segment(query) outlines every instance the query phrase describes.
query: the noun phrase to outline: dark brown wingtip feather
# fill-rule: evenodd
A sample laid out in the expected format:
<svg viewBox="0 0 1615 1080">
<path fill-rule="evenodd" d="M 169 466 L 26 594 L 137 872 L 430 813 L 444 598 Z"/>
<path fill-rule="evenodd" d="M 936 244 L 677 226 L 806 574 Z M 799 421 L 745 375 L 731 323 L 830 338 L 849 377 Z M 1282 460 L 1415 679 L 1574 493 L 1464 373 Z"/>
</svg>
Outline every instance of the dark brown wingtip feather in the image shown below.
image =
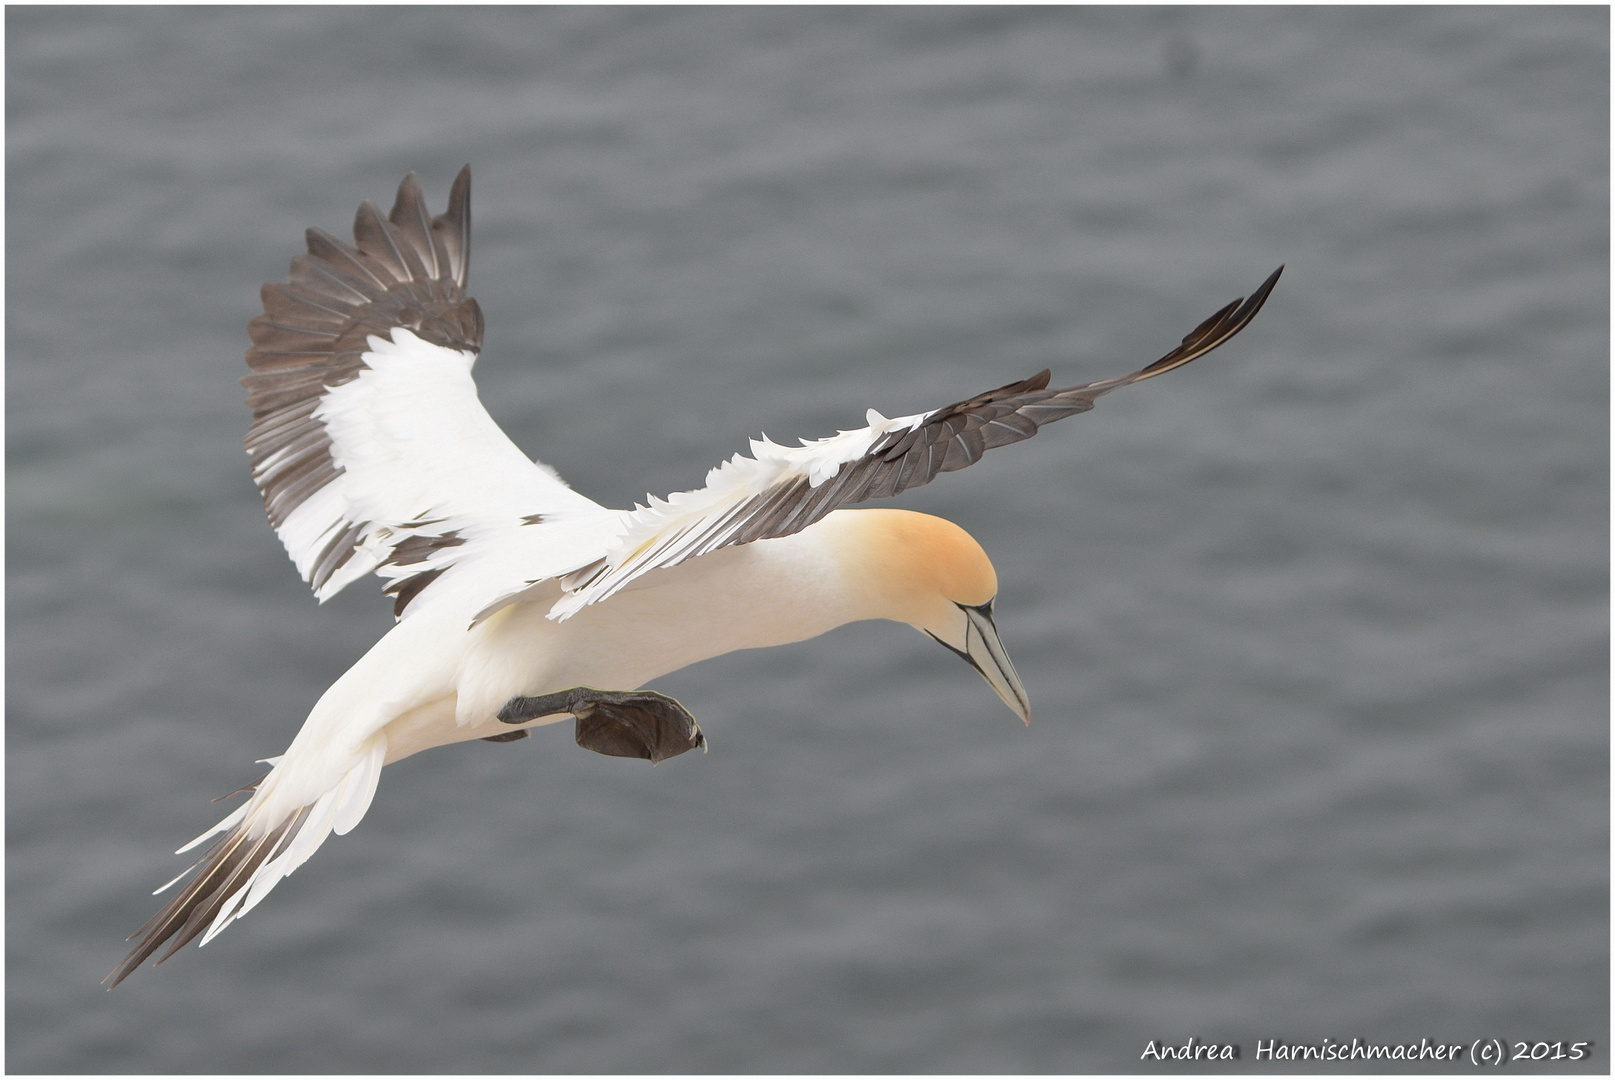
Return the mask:
<svg viewBox="0 0 1615 1080">
<path fill-rule="evenodd" d="M 1241 331 L 1258 313 L 1284 270 L 1282 263 L 1250 297 L 1237 299 L 1224 307 L 1185 337 L 1179 347 L 1127 379 L 1128 383 L 1140 381 L 1179 367 L 1213 350 Z"/>
<path fill-rule="evenodd" d="M 471 215 L 470 210 L 471 168 L 468 162 L 457 175 L 451 189 L 445 213 L 433 219 L 431 227 L 434 236 L 442 242 L 447 253 L 453 278 L 461 289 L 466 287 L 471 246 Z"/>
<path fill-rule="evenodd" d="M 446 254 L 433 240 L 431 230 L 431 216 L 426 204 L 423 190 L 415 173 L 410 172 L 400 184 L 388 220 L 414 249 L 421 261 L 425 279 L 434 282 L 443 275 L 447 260 Z"/>
</svg>

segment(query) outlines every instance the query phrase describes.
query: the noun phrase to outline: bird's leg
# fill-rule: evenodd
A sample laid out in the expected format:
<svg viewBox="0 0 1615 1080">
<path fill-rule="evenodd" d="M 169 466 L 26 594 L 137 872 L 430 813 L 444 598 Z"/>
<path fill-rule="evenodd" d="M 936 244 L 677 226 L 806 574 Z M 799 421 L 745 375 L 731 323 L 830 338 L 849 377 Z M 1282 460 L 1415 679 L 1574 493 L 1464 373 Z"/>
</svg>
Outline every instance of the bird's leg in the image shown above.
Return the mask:
<svg viewBox="0 0 1615 1080">
<path fill-rule="evenodd" d="M 544 716 L 570 712 L 576 719 L 575 739 L 579 746 L 610 756 L 641 758 L 656 763 L 698 747 L 706 751 L 706 738 L 692 715 L 675 699 L 650 691 L 604 691 L 583 686 L 539 697 L 514 697 L 500 711 L 497 718 L 506 723 L 518 723 Z"/>
</svg>

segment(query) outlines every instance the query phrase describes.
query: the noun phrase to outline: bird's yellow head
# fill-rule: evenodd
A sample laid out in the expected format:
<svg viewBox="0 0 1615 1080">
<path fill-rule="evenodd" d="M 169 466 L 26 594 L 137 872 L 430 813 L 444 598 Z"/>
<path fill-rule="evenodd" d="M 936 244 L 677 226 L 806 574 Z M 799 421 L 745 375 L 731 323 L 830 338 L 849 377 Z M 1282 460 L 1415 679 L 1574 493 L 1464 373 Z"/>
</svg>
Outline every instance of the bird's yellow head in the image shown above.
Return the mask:
<svg viewBox="0 0 1615 1080">
<path fill-rule="evenodd" d="M 856 576 L 855 587 L 868 597 L 874 616 L 912 624 L 976 668 L 1011 709 L 1029 723 L 1029 701 L 993 623 L 992 609 L 998 586 L 995 570 L 981 545 L 960 526 L 939 517 L 898 509 L 841 510 L 833 514 L 850 550 L 858 552 L 848 567 Z"/>
</svg>

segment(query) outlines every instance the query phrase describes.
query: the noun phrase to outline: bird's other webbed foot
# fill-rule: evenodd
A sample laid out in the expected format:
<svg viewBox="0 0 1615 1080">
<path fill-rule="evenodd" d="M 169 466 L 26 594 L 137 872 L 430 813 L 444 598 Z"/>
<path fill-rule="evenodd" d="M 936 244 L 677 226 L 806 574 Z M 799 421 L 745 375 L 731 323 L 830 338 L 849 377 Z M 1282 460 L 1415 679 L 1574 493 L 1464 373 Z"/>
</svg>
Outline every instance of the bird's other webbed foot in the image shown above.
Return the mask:
<svg viewBox="0 0 1615 1080">
<path fill-rule="evenodd" d="M 576 719 L 575 739 L 578 745 L 605 755 L 649 760 L 653 765 L 698 747 L 706 752 L 706 738 L 692 715 L 675 699 L 650 691 L 608 691 L 579 687 L 553 694 L 510 699 L 497 715 L 505 723 L 519 723 L 549 715 L 571 713 Z"/>
<path fill-rule="evenodd" d="M 484 737 L 481 740 L 496 743 L 504 743 L 517 741 L 529 737 L 528 729 L 518 729 L 512 731 Z"/>
</svg>

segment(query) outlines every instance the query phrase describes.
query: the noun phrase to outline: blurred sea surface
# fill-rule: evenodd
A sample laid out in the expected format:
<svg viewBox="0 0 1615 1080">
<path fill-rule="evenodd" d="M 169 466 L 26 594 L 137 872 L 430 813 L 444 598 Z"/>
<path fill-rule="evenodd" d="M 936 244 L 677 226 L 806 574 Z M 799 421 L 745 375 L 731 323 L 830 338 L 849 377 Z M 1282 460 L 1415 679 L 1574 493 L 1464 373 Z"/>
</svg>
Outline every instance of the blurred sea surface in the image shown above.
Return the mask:
<svg viewBox="0 0 1615 1080">
<path fill-rule="evenodd" d="M 1607 8 L 744 9 L 12 8 L 7 10 L 6 1060 L 10 1072 L 1151 1071 L 1147 1042 L 1237 1043 L 1252 1068 L 1258 1041 L 1595 1040 L 1591 1059 L 1533 1067 L 1608 1072 L 1609 16 Z M 959 662 L 907 628 L 863 623 L 788 649 L 728 655 L 657 682 L 701 719 L 713 748 L 653 769 L 576 750 L 566 724 L 514 745 L 461 744 L 389 768 L 370 812 L 223 937 L 105 993 L 98 985 L 181 862 L 167 854 L 220 815 L 209 803 L 285 746 L 320 693 L 390 626 L 389 604 L 367 580 L 317 609 L 266 524 L 242 454 L 245 324 L 314 224 L 341 235 L 363 197 L 387 204 L 404 172 L 418 170 L 436 210 L 463 161 L 475 167 L 472 286 L 489 324 L 478 376 L 486 406 L 518 444 L 609 505 L 688 487 L 761 431 L 782 442 L 945 404 L 1050 366 L 1068 384 L 1133 370 L 1284 262 L 1287 274 L 1254 324 L 1224 349 L 901 500 L 969 528 L 997 562 L 999 624 L 1035 704 L 1025 730 Z"/>
</svg>

